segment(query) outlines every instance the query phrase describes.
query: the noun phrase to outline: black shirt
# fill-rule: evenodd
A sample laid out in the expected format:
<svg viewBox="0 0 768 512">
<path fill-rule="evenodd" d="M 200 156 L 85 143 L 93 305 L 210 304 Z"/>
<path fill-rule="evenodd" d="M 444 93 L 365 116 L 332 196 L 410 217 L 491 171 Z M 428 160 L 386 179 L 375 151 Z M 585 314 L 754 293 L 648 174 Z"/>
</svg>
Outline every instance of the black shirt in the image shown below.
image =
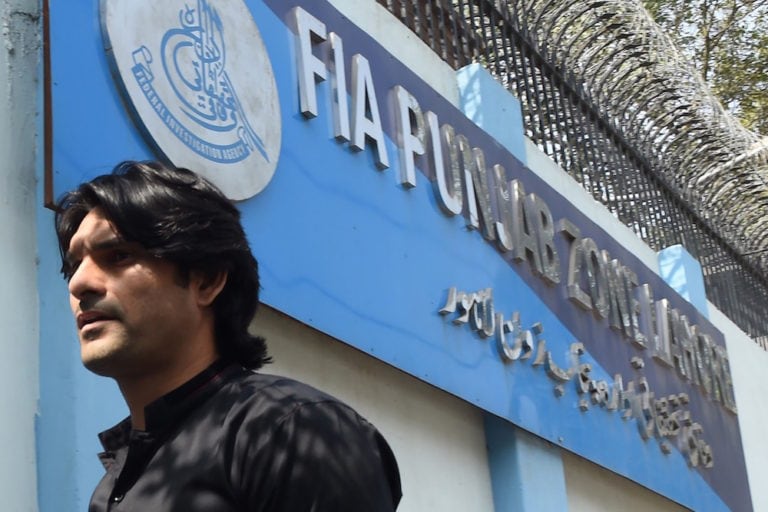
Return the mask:
<svg viewBox="0 0 768 512">
<path fill-rule="evenodd" d="M 313 512 L 382 512 L 395 510 L 401 496 L 399 473 L 394 456 L 380 432 L 348 406 L 313 388 L 290 379 L 254 373 L 238 366 L 219 361 L 185 384 L 145 408 L 146 431 L 131 430 L 129 418 L 99 436 L 105 451 L 100 457 L 107 471 L 93 494 L 89 511 L 188 512 L 280 511 Z"/>
</svg>

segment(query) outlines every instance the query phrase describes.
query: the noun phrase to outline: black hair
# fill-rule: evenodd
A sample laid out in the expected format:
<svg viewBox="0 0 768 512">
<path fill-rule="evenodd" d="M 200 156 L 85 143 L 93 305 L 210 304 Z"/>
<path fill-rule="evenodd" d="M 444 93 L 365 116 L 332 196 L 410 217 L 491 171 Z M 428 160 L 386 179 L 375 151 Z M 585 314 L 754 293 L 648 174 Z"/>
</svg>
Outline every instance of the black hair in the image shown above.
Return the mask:
<svg viewBox="0 0 768 512">
<path fill-rule="evenodd" d="M 226 284 L 212 304 L 216 346 L 220 356 L 237 362 L 246 368 L 257 369 L 269 362 L 265 340 L 248 332 L 248 327 L 257 309 L 259 288 L 258 265 L 252 253 L 240 221 L 240 211 L 214 185 L 188 169 L 170 167 L 158 162 L 147 161 L 143 162 L 126 161 L 117 165 L 110 174 L 101 175 L 65 194 L 57 203 L 55 224 L 62 261 L 62 272 L 68 279 L 73 273 L 66 256 L 72 238 L 86 215 L 98 206 L 125 241 L 138 243 L 153 256 L 165 259 L 175 265 L 184 283 L 188 282 L 191 271 L 213 278 L 223 272 L 227 274 Z"/>
</svg>

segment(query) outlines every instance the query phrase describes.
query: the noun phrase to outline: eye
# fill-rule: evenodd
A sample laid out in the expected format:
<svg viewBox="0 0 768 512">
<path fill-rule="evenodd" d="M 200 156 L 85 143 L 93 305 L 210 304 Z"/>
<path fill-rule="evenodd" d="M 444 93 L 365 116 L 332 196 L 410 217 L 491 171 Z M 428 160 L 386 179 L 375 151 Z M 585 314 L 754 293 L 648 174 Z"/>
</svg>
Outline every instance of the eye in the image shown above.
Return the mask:
<svg viewBox="0 0 768 512">
<path fill-rule="evenodd" d="M 118 264 L 124 263 L 129 261 L 133 259 L 134 255 L 131 251 L 122 249 L 115 249 L 109 252 L 108 258 L 111 263 Z"/>
</svg>

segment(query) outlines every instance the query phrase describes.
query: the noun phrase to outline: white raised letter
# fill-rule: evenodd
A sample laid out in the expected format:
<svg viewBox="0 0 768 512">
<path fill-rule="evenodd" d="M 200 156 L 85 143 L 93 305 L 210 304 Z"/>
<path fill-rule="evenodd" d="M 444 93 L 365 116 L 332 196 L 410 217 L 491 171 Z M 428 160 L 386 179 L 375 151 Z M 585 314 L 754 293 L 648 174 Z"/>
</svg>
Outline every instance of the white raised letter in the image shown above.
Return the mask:
<svg viewBox="0 0 768 512">
<path fill-rule="evenodd" d="M 318 115 L 318 111 L 315 84 L 327 79 L 327 71 L 325 63 L 313 54 L 312 49 L 314 45 L 326 40 L 326 29 L 325 25 L 300 7 L 296 7 L 291 11 L 293 27 L 298 41 L 298 50 L 297 54 L 301 113 L 308 118 L 313 118 Z"/>
<path fill-rule="evenodd" d="M 331 81 L 332 88 L 334 92 L 334 99 L 335 103 L 334 114 L 334 137 L 340 141 L 349 141 L 350 137 L 349 114 L 344 60 L 343 43 L 341 38 L 336 34 L 332 32 L 329 37 L 331 45 L 333 71 Z"/>
<path fill-rule="evenodd" d="M 435 188 L 439 205 L 445 214 L 452 216 L 461 214 L 463 206 L 463 196 L 458 159 L 454 154 L 458 151 L 454 129 L 449 125 L 445 125 L 440 129 L 437 115 L 429 110 L 426 114 L 426 120 L 428 128 L 429 140 L 432 150 L 432 159 L 435 176 Z M 447 152 L 449 165 L 446 165 L 445 155 Z"/>
<path fill-rule="evenodd" d="M 397 138 L 400 149 L 400 183 L 407 188 L 416 187 L 416 179 L 414 159 L 414 155 L 422 155 L 426 152 L 424 143 L 425 137 L 424 121 L 420 107 L 413 95 L 401 86 L 397 85 L 393 89 L 393 95 L 396 101 L 398 111 L 397 120 Z"/>
<path fill-rule="evenodd" d="M 360 151 L 364 149 L 368 139 L 375 143 L 376 149 L 375 163 L 379 169 L 385 169 L 389 167 L 387 151 L 383 130 L 380 118 L 377 99 L 371 74 L 370 65 L 366 58 L 359 54 L 352 56 L 353 120 L 353 137 L 351 143 L 352 148 Z"/>
</svg>

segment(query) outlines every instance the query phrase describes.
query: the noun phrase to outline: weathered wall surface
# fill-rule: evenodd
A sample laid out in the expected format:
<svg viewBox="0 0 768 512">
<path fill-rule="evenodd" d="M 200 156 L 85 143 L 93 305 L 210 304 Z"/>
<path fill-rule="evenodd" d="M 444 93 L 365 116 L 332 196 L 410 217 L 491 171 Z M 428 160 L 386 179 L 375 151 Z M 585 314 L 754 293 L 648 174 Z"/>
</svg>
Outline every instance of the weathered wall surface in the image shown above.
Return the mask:
<svg viewBox="0 0 768 512">
<path fill-rule="evenodd" d="M 3 254 L 0 269 L 0 324 L 4 327 L 0 339 L 0 445 L 2 449 L 0 460 L 0 494 L 3 498 L 2 510 L 25 512 L 37 510 L 36 491 L 35 420 L 38 392 L 38 321 L 36 273 L 35 205 L 35 138 L 37 118 L 37 101 L 36 97 L 39 39 L 39 19 L 37 2 L 26 0 L 3 0 L 0 4 L 0 162 L 0 250 Z"/>
</svg>

